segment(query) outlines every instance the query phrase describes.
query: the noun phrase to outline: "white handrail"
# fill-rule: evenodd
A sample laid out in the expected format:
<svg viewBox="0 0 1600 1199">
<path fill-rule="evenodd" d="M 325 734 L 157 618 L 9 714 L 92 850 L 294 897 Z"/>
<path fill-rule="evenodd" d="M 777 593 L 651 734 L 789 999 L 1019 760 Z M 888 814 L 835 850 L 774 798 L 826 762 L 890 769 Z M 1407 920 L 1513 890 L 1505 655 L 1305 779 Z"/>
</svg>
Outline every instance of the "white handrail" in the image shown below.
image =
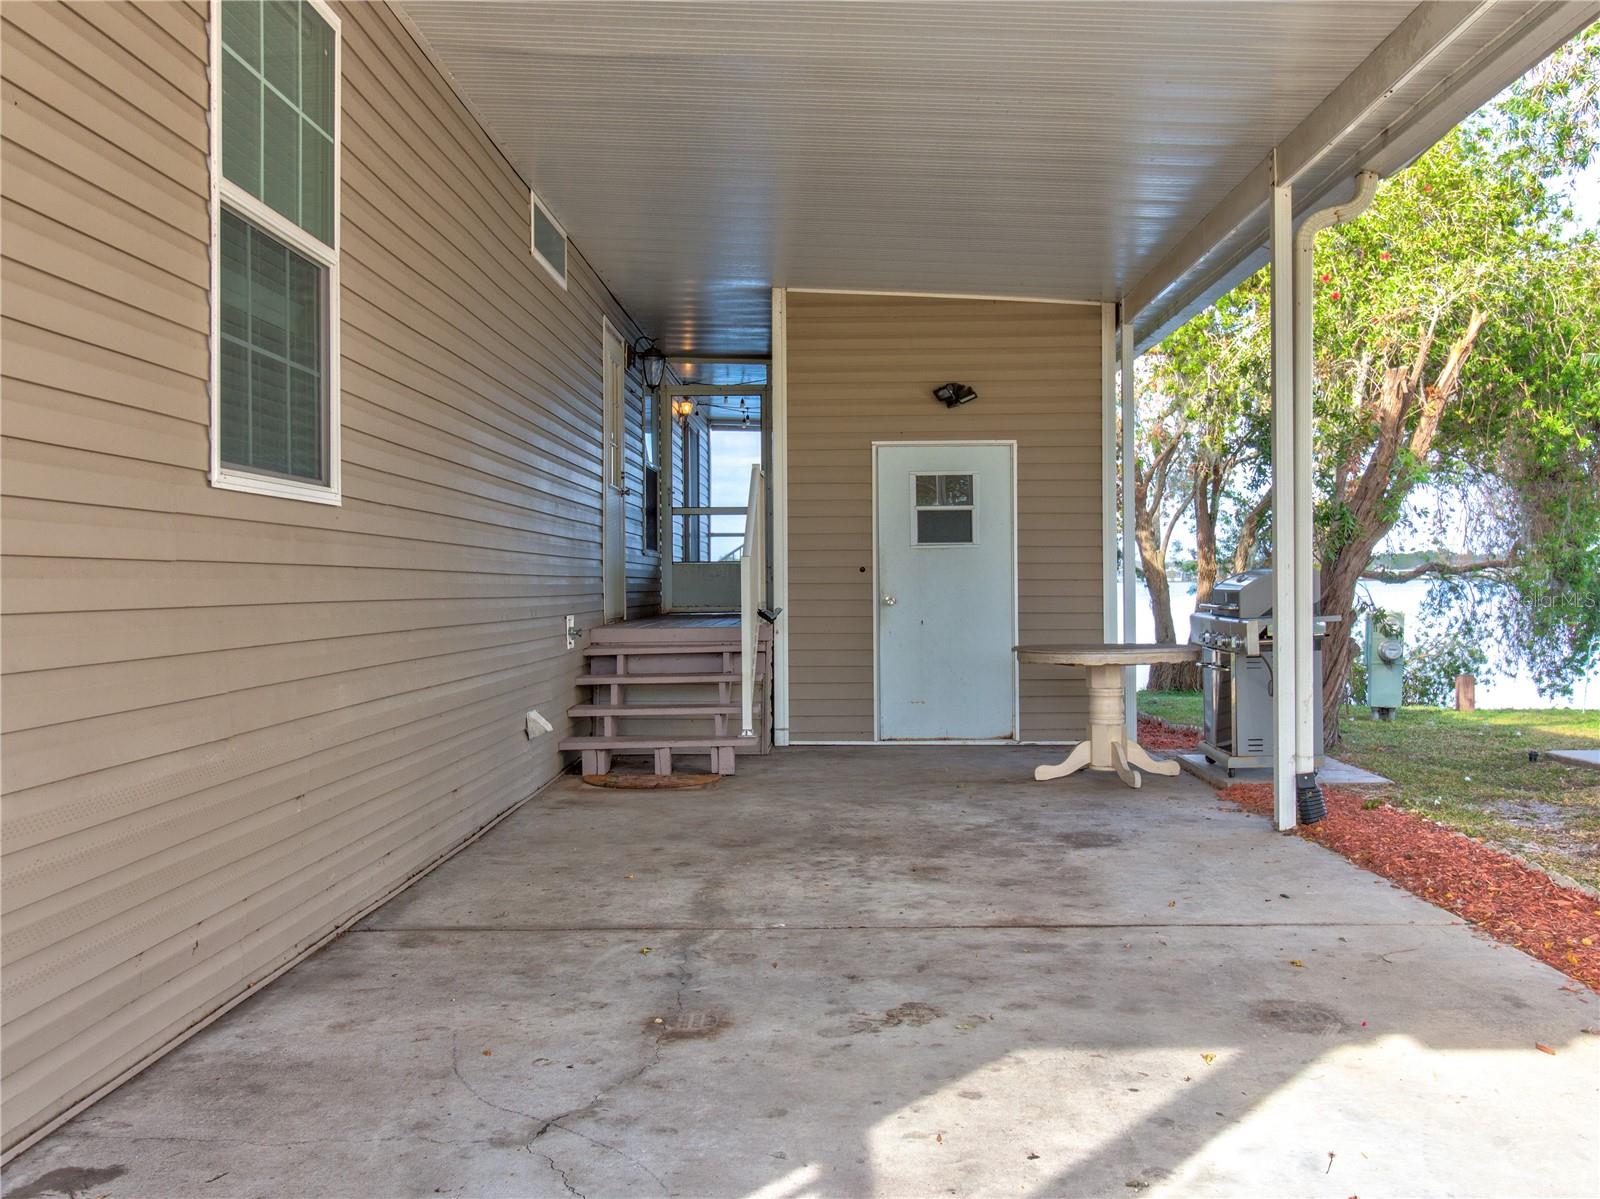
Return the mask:
<svg viewBox="0 0 1600 1199">
<path fill-rule="evenodd" d="M 741 737 L 755 736 L 754 712 L 756 659 L 759 642 L 760 609 L 764 606 L 765 566 L 764 539 L 765 526 L 764 503 L 764 476 L 760 464 L 751 468 L 751 478 L 745 514 L 745 534 L 740 554 L 741 729 Z"/>
</svg>

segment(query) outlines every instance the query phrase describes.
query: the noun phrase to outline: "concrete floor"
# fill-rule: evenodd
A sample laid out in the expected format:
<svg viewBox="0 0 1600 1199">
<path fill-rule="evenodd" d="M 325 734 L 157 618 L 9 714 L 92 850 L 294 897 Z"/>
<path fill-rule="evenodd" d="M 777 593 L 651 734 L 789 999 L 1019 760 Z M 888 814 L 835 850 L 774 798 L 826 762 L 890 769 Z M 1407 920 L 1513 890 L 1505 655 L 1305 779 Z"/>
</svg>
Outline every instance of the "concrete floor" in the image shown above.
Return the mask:
<svg viewBox="0 0 1600 1199">
<path fill-rule="evenodd" d="M 617 792 L 564 780 L 364 923 L 11 1164 L 7 1196 L 430 1196 L 1185 1195 L 1593 1195 L 1600 1192 L 1600 1045 L 1598 997 L 1326 851 L 1221 805 L 1197 780 L 1149 778 L 1139 793 L 1098 775 L 1036 785 L 1029 769 L 1052 749 L 803 749 L 740 762 L 740 775 L 703 792 Z"/>
</svg>

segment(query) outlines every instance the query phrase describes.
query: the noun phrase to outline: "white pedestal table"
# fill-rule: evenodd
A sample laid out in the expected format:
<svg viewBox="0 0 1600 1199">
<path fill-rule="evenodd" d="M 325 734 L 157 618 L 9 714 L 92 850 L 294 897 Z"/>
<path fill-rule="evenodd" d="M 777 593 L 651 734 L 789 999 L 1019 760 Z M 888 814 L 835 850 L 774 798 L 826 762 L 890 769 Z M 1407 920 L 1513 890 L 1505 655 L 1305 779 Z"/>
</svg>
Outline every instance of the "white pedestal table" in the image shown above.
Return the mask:
<svg viewBox="0 0 1600 1199">
<path fill-rule="evenodd" d="M 1140 769 L 1164 776 L 1176 776 L 1180 769 L 1176 761 L 1154 759 L 1135 739 L 1126 735 L 1124 720 L 1124 667 L 1144 664 L 1197 662 L 1200 650 L 1194 646 L 1163 644 L 1058 644 L 1015 646 L 1020 663 L 1083 667 L 1086 671 L 1089 696 L 1089 738 L 1079 742 L 1066 759 L 1057 764 L 1037 766 L 1033 777 L 1041 781 L 1063 777 L 1085 768 L 1098 771 L 1113 771 L 1131 788 L 1141 787 Z"/>
</svg>

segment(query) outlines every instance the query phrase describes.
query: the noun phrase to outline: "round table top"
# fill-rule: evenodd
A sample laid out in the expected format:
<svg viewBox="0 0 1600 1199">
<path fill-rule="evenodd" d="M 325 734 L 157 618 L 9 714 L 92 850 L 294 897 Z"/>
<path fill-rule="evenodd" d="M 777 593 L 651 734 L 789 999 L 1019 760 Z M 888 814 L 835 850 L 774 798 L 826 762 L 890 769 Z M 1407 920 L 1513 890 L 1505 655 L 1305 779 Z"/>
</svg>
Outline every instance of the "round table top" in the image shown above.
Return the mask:
<svg viewBox="0 0 1600 1199">
<path fill-rule="evenodd" d="M 1200 648 L 1190 645 L 1147 643 L 1119 644 L 1081 643 L 1065 644 L 1019 645 L 1014 647 L 1019 660 L 1025 663 L 1088 666 L 1176 663 L 1198 661 Z"/>
</svg>

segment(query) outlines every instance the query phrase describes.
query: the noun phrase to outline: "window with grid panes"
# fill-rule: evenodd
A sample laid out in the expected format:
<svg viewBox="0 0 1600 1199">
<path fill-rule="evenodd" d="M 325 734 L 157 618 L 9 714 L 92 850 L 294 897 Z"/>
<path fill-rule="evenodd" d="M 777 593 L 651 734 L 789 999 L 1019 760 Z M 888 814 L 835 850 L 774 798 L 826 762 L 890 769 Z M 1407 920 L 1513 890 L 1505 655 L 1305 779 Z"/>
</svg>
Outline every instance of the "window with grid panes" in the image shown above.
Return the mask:
<svg viewBox="0 0 1600 1199">
<path fill-rule="evenodd" d="M 322 485 L 330 484 L 332 294 L 336 264 L 336 178 L 337 30 L 310 0 L 220 0 L 221 163 L 218 457 L 224 471 Z"/>
</svg>

